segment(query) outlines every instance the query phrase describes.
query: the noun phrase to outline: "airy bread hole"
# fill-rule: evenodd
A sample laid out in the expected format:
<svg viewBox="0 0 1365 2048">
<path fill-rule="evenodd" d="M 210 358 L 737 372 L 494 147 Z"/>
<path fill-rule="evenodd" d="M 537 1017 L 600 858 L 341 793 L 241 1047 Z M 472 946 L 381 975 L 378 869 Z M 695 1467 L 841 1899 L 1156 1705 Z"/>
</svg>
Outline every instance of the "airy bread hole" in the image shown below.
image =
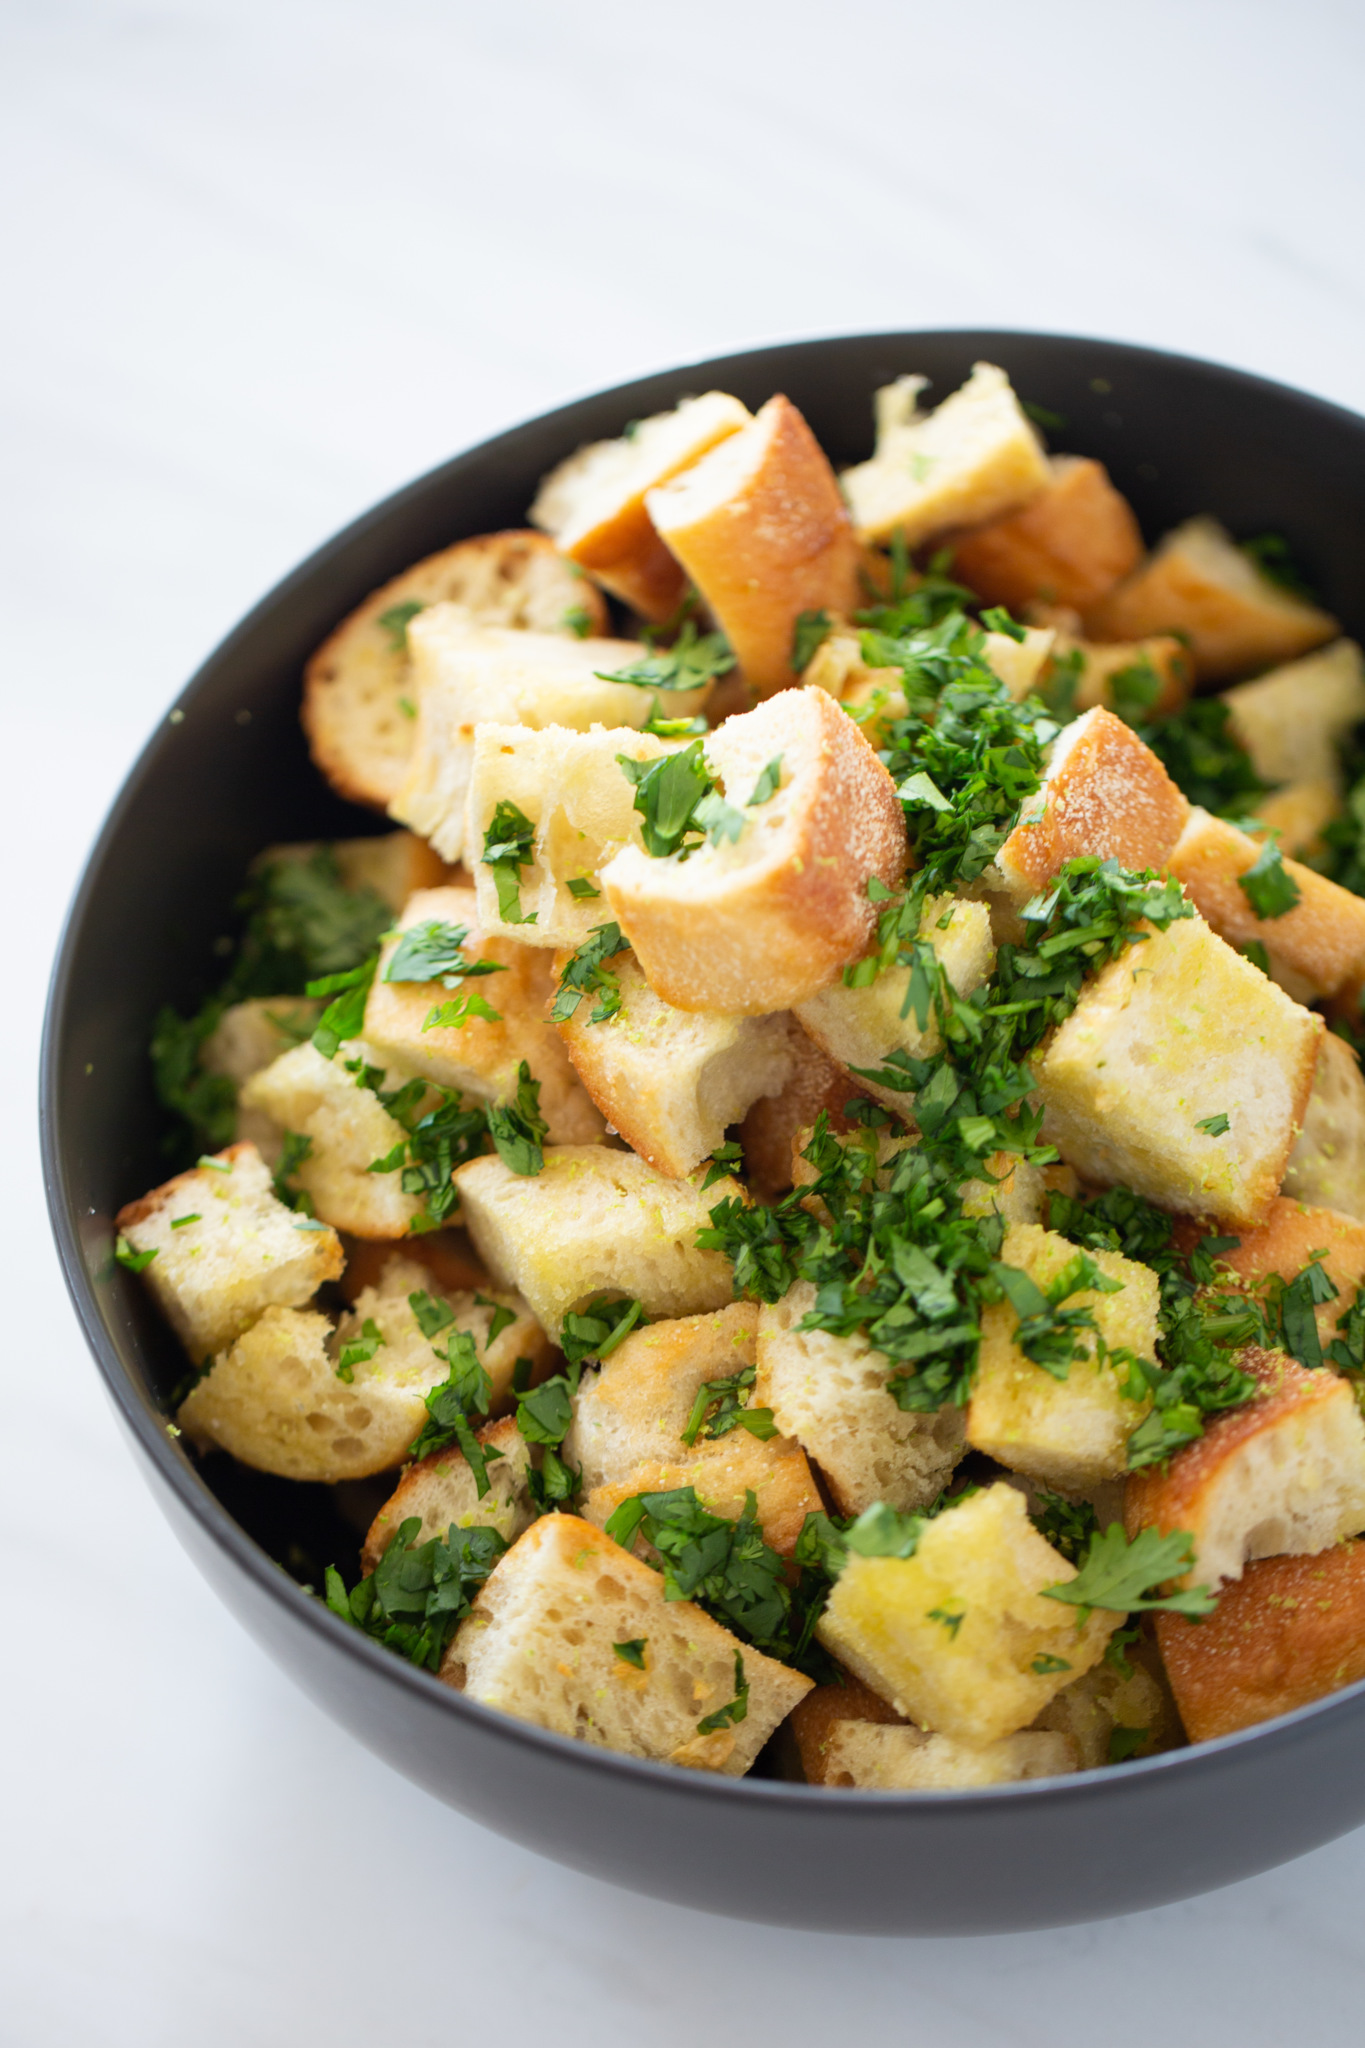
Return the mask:
<svg viewBox="0 0 1365 2048">
<path fill-rule="evenodd" d="M 365 1448 L 362 1440 L 352 1436 L 342 1436 L 334 1439 L 333 1450 L 340 1456 L 348 1457 L 361 1455 Z"/>
<path fill-rule="evenodd" d="M 624 1598 L 624 1590 L 619 1582 L 609 1576 L 604 1575 L 597 1580 L 596 1591 L 599 1597 L 605 1600 L 619 1600 Z"/>
<path fill-rule="evenodd" d="M 306 1426 L 319 1435 L 327 1435 L 332 1427 L 331 1419 L 325 1415 L 315 1411 L 308 1414 L 305 1418 Z"/>
</svg>

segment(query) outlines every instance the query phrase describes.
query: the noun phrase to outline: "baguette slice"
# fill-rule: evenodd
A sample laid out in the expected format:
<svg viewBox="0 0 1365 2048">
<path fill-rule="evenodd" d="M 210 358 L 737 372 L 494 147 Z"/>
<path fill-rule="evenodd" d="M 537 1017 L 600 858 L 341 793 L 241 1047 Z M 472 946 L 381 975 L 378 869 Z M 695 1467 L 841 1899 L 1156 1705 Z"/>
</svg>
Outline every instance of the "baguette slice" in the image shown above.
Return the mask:
<svg viewBox="0 0 1365 2048">
<path fill-rule="evenodd" d="M 1156 635 L 1130 643 L 1104 643 L 1088 640 L 1059 624 L 1054 633 L 1050 663 L 1043 682 L 1043 694 L 1050 699 L 1061 680 L 1061 663 L 1068 661 L 1077 669 L 1072 707 L 1080 713 L 1098 707 L 1144 719 L 1168 717 L 1183 707 L 1191 695 L 1193 678 L 1183 642 L 1172 635 Z M 1059 616 L 1080 625 L 1075 613 L 1064 613 Z"/>
<path fill-rule="evenodd" d="M 999 850 L 995 864 L 1019 904 L 1048 886 L 1068 860 L 1083 855 L 1114 858 L 1130 870 L 1162 869 L 1190 814 L 1190 806 L 1153 751 L 1119 718 L 1102 707 L 1089 711 L 1064 729 L 1054 746 L 1042 786 L 1024 807 L 1019 822 Z"/>
<path fill-rule="evenodd" d="M 1365 1079 L 1361 1076 L 1359 1055 L 1336 1033 L 1327 1030 L 1322 1037 L 1312 1088 L 1303 1116 L 1301 1132 L 1290 1155 L 1283 1183 L 1283 1193 L 1302 1203 L 1327 1207 L 1365 1223 Z"/>
<path fill-rule="evenodd" d="M 1365 715 L 1365 658 L 1356 642 L 1343 638 L 1318 652 L 1222 693 L 1233 732 L 1249 754 L 1256 773 L 1267 784 L 1325 782 L 1337 787 L 1341 779 L 1340 746 Z"/>
<path fill-rule="evenodd" d="M 1142 538 L 1132 509 L 1113 485 L 1103 465 L 1089 458 L 1060 454 L 1047 459 L 1048 482 L 1022 509 L 965 533 L 954 545 L 953 573 L 990 605 L 1004 605 L 1017 614 L 1038 601 L 1082 609 L 1099 601 L 1141 562 Z"/>
<path fill-rule="evenodd" d="M 291 1177 L 311 1200 L 316 1216 L 333 1227 L 363 1237 L 393 1239 L 405 1236 L 422 1208 L 421 1197 L 403 1193 L 398 1169 L 373 1174 L 369 1167 L 405 1143 L 407 1134 L 370 1089 L 362 1087 L 343 1063 L 350 1058 L 372 1063 L 371 1049 L 361 1041 L 350 1042 L 329 1060 L 308 1040 L 247 1081 L 240 1096 L 244 1107 L 267 1115 L 281 1133 L 291 1132 L 309 1140 L 309 1150 Z"/>
<path fill-rule="evenodd" d="M 377 1513 L 367 1533 L 361 1555 L 362 1571 L 371 1574 L 404 1521 L 417 1516 L 421 1524 L 414 1543 L 445 1537 L 451 1527 L 493 1526 L 509 1545 L 532 1523 L 535 1512 L 527 1480 L 531 1454 L 512 1417 L 505 1417 L 477 1431 L 477 1441 L 486 1450 L 499 1454 L 487 1463 L 488 1492 L 480 1499 L 473 1473 L 457 1446 L 433 1452 L 406 1469 L 396 1490 Z"/>
</svg>

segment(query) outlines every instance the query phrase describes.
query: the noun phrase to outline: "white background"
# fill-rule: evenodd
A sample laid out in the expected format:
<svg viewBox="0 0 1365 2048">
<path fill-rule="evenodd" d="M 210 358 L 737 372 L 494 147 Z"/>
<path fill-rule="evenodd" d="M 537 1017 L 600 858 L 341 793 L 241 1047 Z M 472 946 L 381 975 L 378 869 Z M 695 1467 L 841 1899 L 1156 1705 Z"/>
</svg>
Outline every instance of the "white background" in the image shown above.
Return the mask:
<svg viewBox="0 0 1365 2048">
<path fill-rule="evenodd" d="M 1246 365 L 1365 409 L 1365 10 L 1350 0 L 1022 1 L 808 0 L 420 5 L 417 0 L 10 1 L 0 8 L 0 400 L 5 420 L 0 545 L 7 991 L 0 1216 L 10 1272 L 0 1344 L 0 1539 L 6 1564 L 0 1713 L 0 2043 L 222 2047 L 540 2038 L 575 2048 L 624 2032 L 656 2044 L 875 2041 L 969 2048 L 1098 2037 L 1110 2048 L 1360 2042 L 1365 1834 L 1206 1900 L 1087 1929 L 961 1943 L 811 1937 L 723 1923 L 614 1893 L 480 1832 L 406 1785 L 297 1696 L 223 1612 L 180 1554 L 115 1432 L 62 1293 L 39 1204 L 33 1099 L 42 989 L 63 906 L 101 812 L 166 701 L 223 631 L 287 567 L 369 502 L 464 444 L 588 388 L 739 345 L 838 329 L 1002 324 L 1148 340 Z"/>
</svg>

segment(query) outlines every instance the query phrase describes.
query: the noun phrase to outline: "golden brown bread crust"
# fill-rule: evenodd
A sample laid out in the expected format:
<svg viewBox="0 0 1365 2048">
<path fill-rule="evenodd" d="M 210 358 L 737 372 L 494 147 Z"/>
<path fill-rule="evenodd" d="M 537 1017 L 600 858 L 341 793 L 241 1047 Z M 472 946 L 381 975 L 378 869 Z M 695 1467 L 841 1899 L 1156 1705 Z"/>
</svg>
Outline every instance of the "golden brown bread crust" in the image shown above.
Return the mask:
<svg viewBox="0 0 1365 2048">
<path fill-rule="evenodd" d="M 1025 897 L 1049 883 L 1067 860 L 1086 854 L 1118 859 L 1127 869 L 1161 869 L 1189 814 L 1189 803 L 1156 756 L 1119 717 L 1099 706 L 1068 727 L 1057 744 L 1042 790 L 1000 850 L 997 863 L 1018 896 Z"/>
<path fill-rule="evenodd" d="M 1291 1283 L 1308 1264 L 1312 1252 L 1326 1251 L 1323 1269 L 1339 1291 L 1336 1298 L 1317 1307 L 1316 1322 L 1324 1345 L 1330 1340 L 1365 1277 L 1365 1223 L 1328 1207 L 1312 1206 L 1282 1195 L 1273 1202 L 1266 1220 L 1259 1228 L 1241 1231 L 1239 1243 L 1218 1253 L 1218 1262 L 1251 1286 L 1273 1274 Z M 1184 1250 L 1192 1249 L 1203 1234 L 1222 1234 L 1215 1220 L 1190 1220 L 1177 1223 L 1174 1241 Z"/>
<path fill-rule="evenodd" d="M 807 1515 L 822 1510 L 823 1503 L 804 1452 L 796 1442 L 784 1439 L 761 1441 L 737 1429 L 722 1438 L 672 1460 L 652 1460 L 642 1463 L 624 1478 L 593 1487 L 580 1508 L 585 1519 L 603 1528 L 620 1503 L 637 1495 L 691 1486 L 705 1509 L 732 1521 L 742 1515 L 747 1493 L 754 1495 L 756 1515 L 766 1543 L 781 1555 L 791 1557 Z"/>
<path fill-rule="evenodd" d="M 1253 941 L 1265 944 L 1273 967 L 1299 979 L 1289 989 L 1300 1001 L 1332 996 L 1365 978 L 1365 900 L 1290 858 L 1283 867 L 1299 889 L 1299 902 L 1284 914 L 1265 921 L 1257 916 L 1238 880 L 1262 854 L 1262 843 L 1228 822 L 1196 808 L 1170 853 L 1167 864 L 1209 925 L 1229 942 L 1240 948 Z"/>
<path fill-rule="evenodd" d="M 841 1134 L 852 1128 L 843 1110 L 848 1101 L 863 1098 L 865 1091 L 812 1041 L 794 1017 L 789 1019 L 789 1044 L 793 1057 L 792 1073 L 781 1093 L 757 1100 L 740 1125 L 740 1140 L 748 1183 L 758 1199 L 769 1202 L 793 1186 L 794 1143 L 799 1134 L 807 1134 L 822 1110 L 827 1113 L 830 1130 Z"/>
<path fill-rule="evenodd" d="M 1111 482 L 1103 465 L 1093 459 L 1063 455 L 1049 458 L 1050 481 L 1042 493 L 1017 512 L 964 534 L 954 545 L 954 573 L 990 604 L 1003 605 L 1017 613 L 1034 600 L 1082 609 L 1096 603 L 1137 566 L 1142 556 L 1142 537 L 1131 508 Z"/>
<path fill-rule="evenodd" d="M 802 1777 L 808 1784 L 824 1784 L 827 1770 L 825 1754 L 833 1728 L 840 1722 L 860 1721 L 883 1725 L 905 1725 L 893 1707 L 850 1672 L 842 1672 L 843 1682 L 817 1686 L 798 1703 L 784 1727 L 790 1736 Z"/>
<path fill-rule="evenodd" d="M 423 1514 L 424 1500 L 433 1480 L 441 1476 L 447 1467 L 463 1468 L 466 1462 L 458 1449 L 453 1446 L 431 1452 L 422 1459 L 404 1467 L 398 1485 L 371 1520 L 361 1551 L 361 1570 L 365 1576 L 373 1572 L 406 1517 Z M 525 1449 L 514 1416 L 506 1416 L 477 1430 L 477 1443 L 499 1453 L 502 1459 L 520 1461 Z M 442 1528 L 418 1536 L 419 1543 L 435 1533 L 443 1537 L 447 1532 Z M 496 1469 L 490 1459 L 490 1472 Z M 543 1369 L 535 1377 L 544 1377 Z"/>
<path fill-rule="evenodd" d="M 491 1285 L 488 1274 L 476 1256 L 464 1229 L 450 1227 L 403 1240 L 403 1254 L 425 1266 L 436 1288 L 443 1293 L 455 1293 L 483 1289 Z M 364 1239 L 343 1233 L 341 1237 L 346 1263 L 339 1283 L 343 1296 L 352 1305 L 365 1288 L 378 1285 L 385 1267 L 394 1255 L 392 1240 Z"/>
</svg>

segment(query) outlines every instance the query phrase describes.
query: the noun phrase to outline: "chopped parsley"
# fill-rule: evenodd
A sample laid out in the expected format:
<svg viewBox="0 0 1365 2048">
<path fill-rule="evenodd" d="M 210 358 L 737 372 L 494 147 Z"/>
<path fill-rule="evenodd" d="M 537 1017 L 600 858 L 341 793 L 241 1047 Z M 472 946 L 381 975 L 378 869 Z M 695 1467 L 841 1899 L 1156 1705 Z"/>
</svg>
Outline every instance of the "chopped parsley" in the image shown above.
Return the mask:
<svg viewBox="0 0 1365 2048">
<path fill-rule="evenodd" d="M 373 1572 L 348 1593 L 339 1570 L 329 1565 L 325 1577 L 325 1603 L 334 1614 L 419 1666 L 436 1672 L 459 1623 L 468 1613 L 473 1598 L 508 1547 L 496 1530 L 488 1526 L 450 1527 L 445 1537 L 416 1544 L 422 1518 L 413 1516 L 402 1523 Z"/>
<path fill-rule="evenodd" d="M 432 919 L 407 928 L 401 932 L 398 945 L 386 968 L 383 978 L 386 983 L 441 981 L 446 989 L 454 989 L 464 980 L 506 971 L 500 963 L 479 959 L 470 960 L 463 950 L 469 938 L 469 927 Z"/>
<path fill-rule="evenodd" d="M 407 644 L 407 630 L 411 620 L 426 608 L 425 602 L 417 600 L 406 600 L 395 604 L 379 614 L 376 623 L 387 635 L 390 653 L 402 653 Z"/>
<path fill-rule="evenodd" d="M 173 1220 L 170 1227 L 174 1231 L 179 1230 L 202 1220 L 201 1212 L 190 1212 Z"/>
<path fill-rule="evenodd" d="M 520 895 L 520 870 L 533 862 L 534 825 L 514 803 L 504 800 L 498 803 L 484 837 L 482 864 L 492 869 L 497 894 L 500 917 L 504 923 L 515 925 L 536 923 L 537 913 L 523 914 Z"/>
<path fill-rule="evenodd" d="M 599 679 L 667 693 L 697 691 L 735 668 L 735 658 L 723 634 L 717 632 L 700 635 L 691 619 L 684 621 L 674 643 L 666 648 L 656 646 L 626 667 L 614 672 L 596 672 Z"/>
<path fill-rule="evenodd" d="M 312 1032 L 312 1043 L 324 1058 L 332 1059 L 342 1044 L 359 1036 L 362 1031 L 367 1000 L 378 963 L 377 952 L 355 968 L 310 982 L 305 993 L 314 998 L 332 997 Z"/>
<path fill-rule="evenodd" d="M 618 976 L 607 968 L 606 963 L 625 949 L 627 943 L 618 924 L 613 921 L 594 927 L 566 964 L 560 976 L 558 992 L 551 1010 L 551 1021 L 558 1023 L 573 1018 L 584 996 L 593 996 L 597 999 L 588 1021 L 595 1024 L 606 1022 L 620 1011 L 622 1000 Z"/>
<path fill-rule="evenodd" d="M 781 771 L 783 756 L 779 754 L 767 763 L 760 773 L 748 802 L 750 808 L 768 803 L 781 787 Z"/>
<path fill-rule="evenodd" d="M 362 1324 L 361 1336 L 352 1339 L 342 1348 L 335 1376 L 348 1383 L 353 1382 L 355 1365 L 371 1363 L 379 1348 L 385 1345 L 386 1339 L 373 1319 L 367 1317 Z"/>
<path fill-rule="evenodd" d="M 591 635 L 593 622 L 592 615 L 584 605 L 575 605 L 566 609 L 562 616 L 561 623 L 562 627 L 576 638 L 585 639 Z"/>
<path fill-rule="evenodd" d="M 825 609 L 803 611 L 798 614 L 793 632 L 791 666 L 798 674 L 803 673 L 832 630 L 832 621 Z"/>
<path fill-rule="evenodd" d="M 488 1131 L 499 1157 L 512 1172 L 523 1177 L 535 1177 L 544 1166 L 543 1143 L 549 1130 L 539 1108 L 540 1083 L 533 1078 L 528 1063 L 524 1060 L 519 1063 L 517 1090 L 511 1103 L 490 1106 L 486 1113 Z"/>
<path fill-rule="evenodd" d="M 648 1638 L 640 1638 L 613 1643 L 614 1654 L 623 1662 L 632 1667 L 641 1670 L 645 1669 L 645 1654 Z"/>
<path fill-rule="evenodd" d="M 1217 815 L 1240 816 L 1253 809 L 1256 800 L 1267 793 L 1267 785 L 1257 776 L 1249 755 L 1233 733 L 1228 706 L 1218 697 L 1196 697 L 1171 716 L 1139 729 L 1140 736 L 1155 753 L 1189 801 Z"/>
<path fill-rule="evenodd" d="M 1288 543 L 1283 535 L 1267 532 L 1240 543 L 1241 550 L 1252 562 L 1259 572 L 1278 587 L 1310 604 L 1317 602 L 1316 594 L 1295 563 Z"/>
<path fill-rule="evenodd" d="M 1108 679 L 1109 704 L 1114 713 L 1132 727 L 1140 727 L 1151 715 L 1162 693 L 1162 679 L 1149 659 L 1144 656 L 1137 661 L 1111 673 Z"/>
<path fill-rule="evenodd" d="M 114 1257 L 117 1262 L 131 1272 L 139 1273 L 145 1270 L 158 1255 L 158 1248 L 154 1247 L 139 1251 L 134 1249 L 130 1242 L 124 1235 L 120 1234 L 116 1240 Z"/>
<path fill-rule="evenodd" d="M 486 1466 L 490 1453 L 477 1441 L 471 1417 L 488 1415 L 491 1392 L 491 1377 L 478 1361 L 475 1339 L 469 1331 L 454 1329 L 448 1335 L 444 1350 L 433 1342 L 433 1349 L 449 1363 L 448 1378 L 425 1395 L 428 1418 L 407 1453 L 414 1461 L 457 1443 L 474 1477 L 477 1496 L 482 1499 L 489 1490 Z"/>
<path fill-rule="evenodd" d="M 1115 1724 L 1109 1732 L 1107 1760 L 1111 1765 L 1125 1762 L 1133 1758 L 1149 1737 L 1150 1731 L 1147 1727 L 1134 1727 L 1123 1724 Z"/>
<path fill-rule="evenodd" d="M 1272 838 L 1265 841 L 1253 865 L 1237 877 L 1237 883 L 1258 920 L 1273 920 L 1286 914 L 1298 904 L 1301 894 L 1298 884 L 1285 867 L 1282 854 L 1276 841 Z"/>
<path fill-rule="evenodd" d="M 411 1228 L 415 1232 L 434 1229 L 446 1223 L 458 1205 L 458 1191 L 451 1178 L 458 1167 L 487 1152 L 489 1136 L 488 1112 L 482 1103 L 466 1104 L 458 1093 L 415 1078 L 390 1091 L 383 1088 L 384 1071 L 357 1058 L 344 1063 L 359 1085 L 371 1090 L 406 1134 L 388 1155 L 369 1164 L 371 1173 L 401 1171 L 401 1192 L 422 1198 L 423 1210 Z"/>
<path fill-rule="evenodd" d="M 1217 1601 L 1205 1585 L 1164 1595 L 1154 1594 L 1154 1587 L 1189 1570 L 1194 1560 L 1194 1538 L 1186 1532 L 1163 1533 L 1155 1528 L 1142 1528 L 1130 1542 L 1120 1524 L 1114 1523 L 1106 1530 L 1096 1532 L 1073 1580 L 1042 1589 L 1044 1596 L 1077 1607 L 1079 1628 L 1095 1608 L 1120 1613 L 1159 1609 L 1198 1619 L 1212 1612 Z"/>
<path fill-rule="evenodd" d="M 1221 1112 L 1196 1122 L 1194 1128 L 1211 1137 L 1217 1137 L 1227 1134 L 1230 1129 L 1230 1120 L 1227 1112 Z"/>
<path fill-rule="evenodd" d="M 591 879 L 586 877 L 569 878 L 566 885 L 571 896 L 576 900 L 599 900 L 602 892 Z"/>
<path fill-rule="evenodd" d="M 965 1610 L 952 1611 L 941 1607 L 937 1607 L 927 1611 L 926 1618 L 938 1622 L 948 1630 L 951 1639 L 955 1642 L 959 1630 L 965 1618 Z"/>
<path fill-rule="evenodd" d="M 291 1185 L 299 1168 L 312 1153 L 313 1141 L 310 1135 L 285 1130 L 279 1158 L 273 1173 L 273 1186 L 276 1197 L 288 1207 L 300 1210 L 307 1215 L 312 1213 L 309 1197 Z"/>
<path fill-rule="evenodd" d="M 741 1651 L 734 1652 L 734 1673 L 735 1695 L 726 1705 L 697 1722 L 697 1732 L 702 1735 L 709 1735 L 742 1722 L 747 1716 L 749 1688 Z"/>
<path fill-rule="evenodd" d="M 571 1390 L 576 1391 L 584 1363 L 604 1361 L 636 1326 L 646 1321 L 642 1303 L 637 1299 L 596 1296 L 580 1312 L 569 1312 L 564 1318 L 559 1341 L 568 1365 L 568 1379 Z"/>
<path fill-rule="evenodd" d="M 1046 1489 L 1036 1489 L 1038 1506 L 1031 1519 L 1041 1535 L 1070 1563 L 1077 1564 L 1098 1533 L 1099 1525 L 1094 1509 L 1088 1502 L 1074 1503 Z"/>
<path fill-rule="evenodd" d="M 698 1389 L 687 1421 L 681 1433 L 681 1440 L 690 1447 L 700 1434 L 707 1440 L 715 1440 L 740 1427 L 759 1440 L 768 1440 L 779 1434 L 771 1409 L 749 1407 L 747 1398 L 756 1380 L 756 1367 L 748 1365 L 729 1376 L 706 1382 Z"/>
<path fill-rule="evenodd" d="M 618 765 L 636 790 L 633 808 L 641 816 L 643 848 L 651 857 L 662 858 L 689 851 L 702 842 L 702 832 L 695 815 L 698 804 L 713 791 L 714 784 L 702 758 L 702 741 L 698 739 L 685 748 L 651 761 L 637 761 L 626 755 L 617 755 Z"/>
</svg>

